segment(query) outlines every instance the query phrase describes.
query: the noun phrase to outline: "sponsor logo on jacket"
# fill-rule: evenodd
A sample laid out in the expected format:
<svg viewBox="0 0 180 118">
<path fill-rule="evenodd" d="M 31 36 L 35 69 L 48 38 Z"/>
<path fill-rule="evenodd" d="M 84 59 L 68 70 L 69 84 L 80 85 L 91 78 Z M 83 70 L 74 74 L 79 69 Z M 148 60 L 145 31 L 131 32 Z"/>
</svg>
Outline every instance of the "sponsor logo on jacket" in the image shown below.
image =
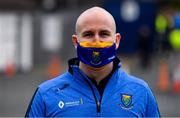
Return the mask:
<svg viewBox="0 0 180 118">
<path fill-rule="evenodd" d="M 68 107 L 82 105 L 83 103 L 83 99 L 81 97 L 79 100 L 75 101 L 71 101 L 65 102 L 61 100 L 60 100 L 58 104 L 59 108 L 63 109 L 65 106 Z"/>
</svg>

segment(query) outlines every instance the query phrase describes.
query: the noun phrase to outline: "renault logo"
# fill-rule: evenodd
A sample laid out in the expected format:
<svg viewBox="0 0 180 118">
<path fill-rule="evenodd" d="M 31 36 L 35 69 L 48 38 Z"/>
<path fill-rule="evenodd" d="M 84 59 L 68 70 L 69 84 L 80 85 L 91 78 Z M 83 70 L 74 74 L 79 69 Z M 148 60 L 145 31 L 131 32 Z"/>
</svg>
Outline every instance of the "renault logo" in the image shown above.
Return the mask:
<svg viewBox="0 0 180 118">
<path fill-rule="evenodd" d="M 58 105 L 61 109 L 64 107 L 64 102 L 62 101 L 60 101 Z"/>
</svg>

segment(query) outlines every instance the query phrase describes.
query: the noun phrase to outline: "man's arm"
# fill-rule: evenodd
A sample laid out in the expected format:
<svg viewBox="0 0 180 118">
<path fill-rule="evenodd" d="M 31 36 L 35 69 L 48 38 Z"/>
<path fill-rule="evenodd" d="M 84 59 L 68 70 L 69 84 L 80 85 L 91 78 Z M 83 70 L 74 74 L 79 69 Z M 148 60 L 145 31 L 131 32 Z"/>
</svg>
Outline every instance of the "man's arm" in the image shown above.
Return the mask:
<svg viewBox="0 0 180 118">
<path fill-rule="evenodd" d="M 147 93 L 147 103 L 146 112 L 146 116 L 144 117 L 160 117 L 160 114 L 157 102 L 151 90 L 150 89 L 149 87 L 149 91 Z"/>
<path fill-rule="evenodd" d="M 39 89 L 38 87 L 34 94 L 29 105 L 25 115 L 25 117 L 41 117 L 45 116 L 45 105 L 41 94 L 39 90 Z"/>
</svg>

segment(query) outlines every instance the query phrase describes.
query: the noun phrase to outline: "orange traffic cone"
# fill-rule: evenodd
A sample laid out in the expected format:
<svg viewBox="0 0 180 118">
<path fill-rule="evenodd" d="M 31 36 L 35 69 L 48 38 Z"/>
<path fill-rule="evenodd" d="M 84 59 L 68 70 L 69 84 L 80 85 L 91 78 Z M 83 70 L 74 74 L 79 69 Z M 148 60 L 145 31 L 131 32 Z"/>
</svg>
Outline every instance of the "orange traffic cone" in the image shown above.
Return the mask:
<svg viewBox="0 0 180 118">
<path fill-rule="evenodd" d="M 50 60 L 50 62 L 48 68 L 48 75 L 49 79 L 53 78 L 57 76 L 61 73 L 61 69 L 60 60 L 57 56 L 53 56 Z"/>
<path fill-rule="evenodd" d="M 163 60 L 160 61 L 159 69 L 158 73 L 159 71 L 159 74 L 158 77 L 159 75 L 158 80 L 158 87 L 161 92 L 166 92 L 168 90 L 169 86 L 169 70 L 167 61 L 163 59 Z"/>
<path fill-rule="evenodd" d="M 7 63 L 5 70 L 5 74 L 9 77 L 11 77 L 15 75 L 15 68 L 14 64 L 10 63 Z"/>
<path fill-rule="evenodd" d="M 173 82 L 172 89 L 174 93 L 179 93 L 180 91 L 180 63 L 176 65 L 173 75 Z"/>
</svg>

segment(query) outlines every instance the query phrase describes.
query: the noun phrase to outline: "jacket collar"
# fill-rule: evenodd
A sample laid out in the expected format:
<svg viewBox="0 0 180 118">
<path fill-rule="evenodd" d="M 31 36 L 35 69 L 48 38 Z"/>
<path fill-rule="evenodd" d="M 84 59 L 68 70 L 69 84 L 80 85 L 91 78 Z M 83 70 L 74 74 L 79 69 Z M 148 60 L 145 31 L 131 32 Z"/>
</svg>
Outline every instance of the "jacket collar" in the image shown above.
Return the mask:
<svg viewBox="0 0 180 118">
<path fill-rule="evenodd" d="M 83 91 L 80 91 L 83 93 L 91 99 L 92 99 L 92 96 L 89 96 L 93 93 L 89 93 L 90 86 L 92 87 L 95 92 L 96 95 L 99 100 L 101 95 L 102 97 L 102 95 L 99 91 L 98 93 L 98 89 L 91 79 L 87 77 L 83 71 L 79 68 L 79 60 L 76 58 L 72 58 L 74 59 L 70 59 L 68 63 L 69 63 L 69 70 L 68 70 L 69 72 L 73 77 L 74 84 L 76 84 L 76 89 L 78 85 L 80 89 L 81 88 L 83 87 Z M 112 91 L 117 90 L 114 88 L 118 87 L 116 85 L 120 75 L 119 76 L 119 71 L 118 71 L 121 66 L 120 60 L 116 57 L 113 62 L 114 68 L 113 66 L 114 70 L 112 73 L 111 77 L 109 77 L 109 80 L 104 87 L 104 90 L 102 90 L 107 92 L 104 93 L 103 91 L 103 97 L 104 95 L 106 96 L 105 99 L 107 99 L 107 97 L 110 97 L 110 93 L 112 93 Z"/>
</svg>

